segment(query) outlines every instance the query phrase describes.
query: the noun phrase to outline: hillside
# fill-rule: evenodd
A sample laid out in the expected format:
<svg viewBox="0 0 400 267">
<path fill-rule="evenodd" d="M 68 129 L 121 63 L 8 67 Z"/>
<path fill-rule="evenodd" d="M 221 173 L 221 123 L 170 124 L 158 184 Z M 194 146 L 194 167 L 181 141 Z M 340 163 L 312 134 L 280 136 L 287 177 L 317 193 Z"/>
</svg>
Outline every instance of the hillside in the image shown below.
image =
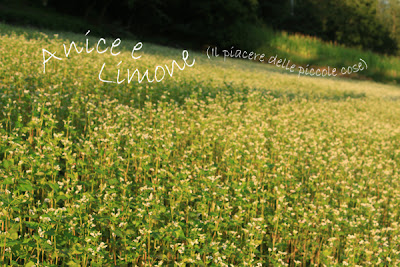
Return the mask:
<svg viewBox="0 0 400 267">
<path fill-rule="evenodd" d="M 67 59 L 62 45 L 85 38 L 84 34 L 42 32 L 0 24 L 0 210 L 1 232 L 0 262 L 7 265 L 44 266 L 153 266 L 165 264 L 183 266 L 190 263 L 194 266 L 307 266 L 318 263 L 332 266 L 399 265 L 400 211 L 400 91 L 398 86 L 339 78 L 299 77 L 273 66 L 234 59 L 208 58 L 205 54 L 189 51 L 189 63 L 195 60 L 193 66 L 166 75 L 160 83 L 138 82 L 136 77 L 129 83 L 104 83 L 99 80 L 99 72 L 105 63 L 104 79 L 114 79 L 136 69 L 142 74 L 148 69 L 151 79 L 157 66 L 171 66 L 173 59 L 182 67 L 182 50 L 145 43 L 132 60 L 131 51 L 138 41 L 124 39 L 112 56 L 109 49 L 103 54 L 72 51 Z M 43 48 L 63 59 L 52 59 L 43 67 Z M 100 38 L 89 35 L 90 48 Z M 103 49 L 115 40 L 107 39 Z"/>
</svg>

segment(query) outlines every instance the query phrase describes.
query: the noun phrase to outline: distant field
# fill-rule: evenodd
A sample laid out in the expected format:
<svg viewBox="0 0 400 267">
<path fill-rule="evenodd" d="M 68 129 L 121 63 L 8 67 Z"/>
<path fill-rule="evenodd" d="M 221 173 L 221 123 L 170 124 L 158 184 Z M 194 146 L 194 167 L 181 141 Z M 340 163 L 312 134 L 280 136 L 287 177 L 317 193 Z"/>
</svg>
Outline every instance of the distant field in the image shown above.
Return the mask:
<svg viewBox="0 0 400 267">
<path fill-rule="evenodd" d="M 190 58 L 195 58 L 195 65 L 157 83 L 105 84 L 98 80 L 99 71 L 105 61 L 108 67 L 104 77 L 116 78 L 119 60 L 122 72 L 127 68 L 153 71 L 158 64 L 170 64 L 174 58 L 181 65 L 182 51 L 144 43 L 142 58 L 134 62 L 129 49 L 137 42 L 122 40 L 125 49 L 117 58 L 108 54 L 71 54 L 69 59 L 51 60 L 43 73 L 42 48 L 63 55 L 62 43 L 84 39 L 84 35 L 44 33 L 0 24 L 0 261 L 3 265 L 48 266 L 269 266 L 400 266 L 400 90 L 399 86 L 335 78 L 296 77 L 266 64 L 257 64 L 239 60 L 208 59 L 204 54 L 190 52 Z M 89 42 L 94 43 L 99 39 L 92 37 Z M 369 65 L 378 67 L 370 58 Z"/>
<path fill-rule="evenodd" d="M 397 84 L 400 83 L 400 57 L 380 55 L 372 52 L 363 51 L 353 48 L 349 48 L 336 43 L 328 43 L 314 37 L 306 36 L 299 34 L 290 34 L 283 32 L 275 32 L 268 29 L 260 30 L 260 42 L 260 46 L 257 51 L 271 55 L 277 54 L 282 58 L 286 58 L 297 64 L 305 66 L 309 65 L 312 66 L 325 67 L 329 66 L 334 67 L 342 67 L 351 66 L 359 61 L 360 57 L 368 63 L 368 69 L 362 72 L 350 76 L 351 78 L 360 79 L 371 79 L 377 81 Z"/>
</svg>

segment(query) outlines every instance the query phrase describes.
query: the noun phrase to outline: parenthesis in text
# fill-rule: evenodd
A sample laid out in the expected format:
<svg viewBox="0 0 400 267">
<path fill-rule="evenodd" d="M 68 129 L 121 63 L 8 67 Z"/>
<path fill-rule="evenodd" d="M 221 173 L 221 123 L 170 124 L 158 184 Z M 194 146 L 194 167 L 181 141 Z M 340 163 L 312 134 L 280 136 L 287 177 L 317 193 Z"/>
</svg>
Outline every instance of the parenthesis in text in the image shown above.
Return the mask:
<svg viewBox="0 0 400 267">
<path fill-rule="evenodd" d="M 210 45 L 207 49 L 207 57 L 210 59 L 209 53 Z"/>
<path fill-rule="evenodd" d="M 368 65 L 367 64 L 364 60 L 360 58 L 361 61 L 365 64 L 366 68 L 367 69 L 368 69 Z"/>
</svg>

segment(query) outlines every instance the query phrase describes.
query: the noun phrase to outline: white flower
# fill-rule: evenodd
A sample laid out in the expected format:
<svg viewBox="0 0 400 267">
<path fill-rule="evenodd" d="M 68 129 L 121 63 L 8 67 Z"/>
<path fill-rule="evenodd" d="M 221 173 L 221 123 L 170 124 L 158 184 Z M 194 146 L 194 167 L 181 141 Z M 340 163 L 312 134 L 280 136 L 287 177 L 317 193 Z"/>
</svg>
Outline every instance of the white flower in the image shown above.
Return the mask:
<svg viewBox="0 0 400 267">
<path fill-rule="evenodd" d="M 39 226 L 38 232 L 40 237 L 43 238 L 44 236 L 44 232 Z"/>
</svg>

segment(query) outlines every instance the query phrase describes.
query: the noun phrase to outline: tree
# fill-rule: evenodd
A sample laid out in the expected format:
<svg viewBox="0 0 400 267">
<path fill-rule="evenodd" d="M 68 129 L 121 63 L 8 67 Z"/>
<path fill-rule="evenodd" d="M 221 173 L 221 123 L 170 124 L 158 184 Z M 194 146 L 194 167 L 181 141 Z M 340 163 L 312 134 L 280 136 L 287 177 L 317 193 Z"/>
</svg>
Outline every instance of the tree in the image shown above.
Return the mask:
<svg viewBox="0 0 400 267">
<path fill-rule="evenodd" d="M 309 0 L 296 0 L 295 5 L 293 0 L 280 1 L 276 0 L 266 1 L 260 1 L 260 6 L 262 10 L 262 16 L 265 22 L 272 24 L 275 28 L 317 36 L 325 40 L 335 41 L 350 46 L 362 48 L 384 53 L 394 53 L 396 50 L 396 39 L 398 35 L 398 28 L 399 12 L 394 7 L 399 5 L 399 0 L 386 0 L 392 2 L 390 8 L 386 9 L 385 16 L 386 21 L 381 20 L 379 14 L 380 6 L 378 0 L 343 0 L 331 1 Z M 290 12 L 294 4 L 293 16 Z"/>
<path fill-rule="evenodd" d="M 384 25 L 388 25 L 389 26 L 389 30 L 392 38 L 396 40 L 398 45 L 400 45 L 400 1 L 398 0 L 388 0 L 384 1 L 380 1 L 379 4 L 379 12 L 378 12 L 381 20 Z"/>
</svg>

